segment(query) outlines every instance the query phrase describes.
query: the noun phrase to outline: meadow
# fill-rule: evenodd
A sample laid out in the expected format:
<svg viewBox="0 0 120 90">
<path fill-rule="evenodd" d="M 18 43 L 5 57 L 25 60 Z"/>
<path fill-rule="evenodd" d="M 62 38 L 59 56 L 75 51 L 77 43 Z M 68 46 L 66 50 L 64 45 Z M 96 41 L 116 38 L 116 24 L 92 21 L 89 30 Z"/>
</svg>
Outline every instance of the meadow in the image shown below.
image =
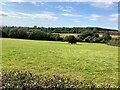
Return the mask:
<svg viewBox="0 0 120 90">
<path fill-rule="evenodd" d="M 105 84 L 109 84 L 113 86 L 116 86 L 118 82 L 118 47 L 113 46 L 109 46 L 105 44 L 91 43 L 79 43 L 71 45 L 66 42 L 50 41 L 34 40 L 14 39 L 6 38 L 2 38 L 2 70 L 6 70 L 4 71 L 11 70 L 16 70 L 29 71 L 36 74 L 49 75 L 62 75 L 67 76 L 73 79 L 84 80 L 92 81 L 98 85 Z"/>
<path fill-rule="evenodd" d="M 67 36 L 72 35 L 76 37 L 80 34 L 76 34 L 68 33 L 57 33 L 61 36 L 59 37 L 63 37 L 63 38 Z"/>
<path fill-rule="evenodd" d="M 55 34 L 59 34 L 61 38 L 62 37 L 69 36 L 70 35 L 74 35 L 76 37 L 79 35 L 81 34 L 79 34 L 67 33 L 52 33 Z M 113 38 L 118 38 L 120 36 L 118 35 L 109 35 Z M 102 34 L 99 34 L 100 37 L 102 37 Z"/>
</svg>

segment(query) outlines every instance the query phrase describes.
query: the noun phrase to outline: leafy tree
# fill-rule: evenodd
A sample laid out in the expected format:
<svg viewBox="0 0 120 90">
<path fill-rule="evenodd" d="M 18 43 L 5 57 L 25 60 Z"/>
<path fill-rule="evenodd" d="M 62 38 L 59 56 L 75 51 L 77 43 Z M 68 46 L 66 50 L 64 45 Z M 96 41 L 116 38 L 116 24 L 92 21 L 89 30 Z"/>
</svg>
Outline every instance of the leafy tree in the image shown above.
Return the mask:
<svg viewBox="0 0 120 90">
<path fill-rule="evenodd" d="M 108 31 L 107 31 L 103 34 L 102 38 L 102 42 L 106 43 L 111 40 L 111 37 Z"/>
<path fill-rule="evenodd" d="M 32 39 L 35 40 L 33 39 L 38 40 L 44 40 L 47 36 L 47 34 L 45 32 L 37 30 L 32 30 L 34 31 L 30 32 L 28 38 Z"/>
<path fill-rule="evenodd" d="M 37 27 L 35 24 L 33 28 L 36 29 Z"/>
<path fill-rule="evenodd" d="M 16 27 L 14 26 L 10 27 L 5 26 L 1 27 L 2 29 L 1 28 L 2 37 L 19 38 L 26 38 L 30 39 L 45 40 L 51 40 L 60 41 L 58 40 L 62 41 L 64 39 L 58 34 L 55 33 L 80 33 L 80 35 L 78 35 L 77 40 L 78 41 L 93 42 L 104 42 L 102 43 L 108 42 L 111 38 L 109 34 L 110 33 L 106 34 L 105 34 L 106 32 L 104 31 L 108 31 L 107 32 L 111 30 L 112 31 L 115 33 L 119 33 L 118 32 L 117 30 L 106 29 L 95 27 L 70 27 L 72 28 L 68 27 L 47 27 L 49 28 L 43 27 L 39 27 L 35 26 L 31 28 L 32 27 Z M 99 37 L 98 33 L 104 33 L 103 37 Z M 64 38 L 65 42 L 66 40 L 66 38 L 68 37 Z"/>
<path fill-rule="evenodd" d="M 10 29 L 9 34 L 8 36 L 12 38 L 19 38 L 23 39 L 27 38 L 27 33 L 23 30 L 25 29 L 21 30 L 23 29 L 14 28 L 12 29 Z"/>
<path fill-rule="evenodd" d="M 93 28 L 93 32 L 92 30 L 93 33 L 98 33 L 98 29 L 97 28 Z"/>
<path fill-rule="evenodd" d="M 12 38 L 17 38 L 18 32 L 17 34 L 17 29 L 13 29 L 15 28 L 11 29 L 9 32 L 9 35 L 8 36 Z"/>
<path fill-rule="evenodd" d="M 2 30 L 0 28 L 0 39 L 2 36 Z"/>
<path fill-rule="evenodd" d="M 67 42 L 72 44 L 77 42 L 77 38 L 76 40 L 75 36 L 71 35 L 70 36 L 66 36 L 65 39 L 67 41 L 69 41 Z"/>
<path fill-rule="evenodd" d="M 78 38 L 78 41 L 91 42 L 99 42 L 99 35 L 98 35 L 96 30 L 87 30 L 89 31 L 84 31 L 79 35 L 78 36 L 77 40 Z"/>
<path fill-rule="evenodd" d="M 3 27 L 2 29 L 1 27 L 2 37 L 7 37 L 5 38 L 10 37 L 8 35 L 10 30 L 11 29 L 7 27 Z"/>
<path fill-rule="evenodd" d="M 61 39 L 59 34 L 53 34 L 54 36 L 55 41 L 59 41 Z"/>
<path fill-rule="evenodd" d="M 112 38 L 107 44 L 109 45 L 116 46 L 120 46 L 120 38 Z"/>
</svg>

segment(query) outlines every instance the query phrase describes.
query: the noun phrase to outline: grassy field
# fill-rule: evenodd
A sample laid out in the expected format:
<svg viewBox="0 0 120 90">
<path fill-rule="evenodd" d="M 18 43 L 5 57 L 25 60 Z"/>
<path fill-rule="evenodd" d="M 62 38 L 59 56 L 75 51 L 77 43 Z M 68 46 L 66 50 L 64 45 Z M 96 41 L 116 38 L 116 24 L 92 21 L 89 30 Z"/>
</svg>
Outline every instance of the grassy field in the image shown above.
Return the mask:
<svg viewBox="0 0 120 90">
<path fill-rule="evenodd" d="M 76 37 L 79 35 L 81 34 L 79 34 L 67 33 L 57 33 L 60 34 L 60 37 L 63 37 L 67 36 L 72 35 Z M 117 38 L 120 37 L 119 35 L 109 35 L 113 38 Z M 102 37 L 102 34 L 99 34 L 100 37 Z M 54 32 L 54 34 L 55 34 L 55 33 Z"/>
<path fill-rule="evenodd" d="M 68 33 L 69 34 L 65 33 L 59 33 L 61 37 L 63 37 L 67 36 L 72 35 L 76 37 L 80 34 L 76 34 Z"/>
<path fill-rule="evenodd" d="M 114 86 L 117 84 L 118 80 L 118 47 L 110 46 L 103 44 L 83 43 L 78 43 L 75 45 L 68 44 L 67 42 L 46 41 L 44 41 L 26 40 L 16 39 L 9 39 L 3 38 L 2 41 L 2 70 L 19 70 L 28 71 L 32 72 L 36 74 L 49 75 L 53 75 L 55 74 L 60 75 L 64 75 L 74 79 L 83 80 L 92 80 L 98 85 L 105 83 Z"/>
</svg>

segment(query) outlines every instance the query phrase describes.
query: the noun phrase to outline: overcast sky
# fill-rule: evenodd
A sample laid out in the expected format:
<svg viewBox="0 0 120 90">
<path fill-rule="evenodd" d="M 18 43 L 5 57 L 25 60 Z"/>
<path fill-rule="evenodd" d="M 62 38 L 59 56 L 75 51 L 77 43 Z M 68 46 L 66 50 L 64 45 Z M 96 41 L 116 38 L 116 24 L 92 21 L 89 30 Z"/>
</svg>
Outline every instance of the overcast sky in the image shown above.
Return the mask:
<svg viewBox="0 0 120 90">
<path fill-rule="evenodd" d="M 83 0 L 75 0 L 77 1 L 82 1 L 80 2 L 38 2 L 38 0 L 31 0 L 31 2 L 27 2 L 27 0 L 5 0 L 0 2 L 0 7 L 1 5 L 0 12 L 0 18 L 2 18 L 2 25 L 17 26 L 32 26 L 36 25 L 39 26 L 43 26 L 47 27 L 51 26 L 55 27 L 58 26 L 62 27 L 67 26 L 71 27 L 74 26 L 85 27 L 90 26 L 90 27 L 94 26 L 97 27 L 112 28 L 117 29 L 118 27 L 118 3 L 113 1 L 118 1 L 116 0 L 108 0 L 111 2 L 82 2 Z M 87 0 L 85 1 L 89 1 L 91 0 Z M 97 0 L 95 1 L 99 1 L 101 0 Z M 55 0 L 51 0 L 53 1 Z"/>
</svg>

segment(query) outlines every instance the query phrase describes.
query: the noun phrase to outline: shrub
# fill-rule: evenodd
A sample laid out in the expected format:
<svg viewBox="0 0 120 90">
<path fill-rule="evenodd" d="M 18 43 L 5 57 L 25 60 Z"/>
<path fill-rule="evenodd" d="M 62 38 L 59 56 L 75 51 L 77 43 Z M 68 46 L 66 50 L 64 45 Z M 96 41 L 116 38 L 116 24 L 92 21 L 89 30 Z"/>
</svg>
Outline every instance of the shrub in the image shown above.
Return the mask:
<svg viewBox="0 0 120 90">
<path fill-rule="evenodd" d="M 102 38 L 102 42 L 106 43 L 110 41 L 111 39 L 111 37 L 108 31 L 107 31 L 103 34 Z"/>
<path fill-rule="evenodd" d="M 45 90 L 43 89 L 47 90 L 45 89 L 54 90 L 66 90 L 70 89 L 71 90 L 80 88 L 81 90 L 86 89 L 93 90 L 93 89 L 97 87 L 94 84 L 90 83 L 86 83 L 85 81 L 81 82 L 77 80 L 72 80 L 69 78 L 64 77 L 66 76 L 61 76 L 57 75 L 56 77 L 56 75 L 52 76 L 42 76 L 33 74 L 29 72 L 15 71 L 9 71 L 7 72 L 3 71 L 2 74 L 2 76 L 0 80 L 2 83 L 2 85 L 1 90 Z"/>
<path fill-rule="evenodd" d="M 59 34 L 53 34 L 56 41 L 59 41 L 61 39 Z"/>
<path fill-rule="evenodd" d="M 24 32 L 24 29 L 21 29 L 13 28 L 14 29 L 10 29 L 8 36 L 12 38 L 19 38 L 23 39 L 27 38 L 27 34 L 25 30 Z"/>
<path fill-rule="evenodd" d="M 8 37 L 9 32 L 9 28 L 1 28 L 2 36 L 3 37 L 4 37 L 8 38 L 9 36 Z"/>
<path fill-rule="evenodd" d="M 100 35 L 98 35 L 96 30 L 92 30 L 88 31 L 84 31 L 80 34 L 78 38 L 77 37 L 78 41 L 82 42 L 80 41 L 85 42 L 93 42 L 98 43 L 100 41 L 99 36 Z"/>
<path fill-rule="evenodd" d="M 49 76 L 36 75 L 32 73 L 28 72 L 16 71 L 2 71 L 2 76 L 0 73 L 0 90 L 96 90 L 98 88 L 101 90 L 113 90 L 110 85 L 104 85 L 104 84 L 100 87 L 96 86 L 94 83 L 83 81 L 79 81 L 75 79 L 71 79 L 64 76 L 57 75 Z M 117 87 L 114 87 L 114 90 L 118 90 L 119 86 L 115 86 Z M 2 86 L 1 84 L 2 81 Z"/>
<path fill-rule="evenodd" d="M 72 44 L 77 42 L 77 38 L 76 40 L 75 36 L 71 35 L 70 36 L 66 36 L 64 40 L 67 41 L 69 41 L 67 42 Z"/>
<path fill-rule="evenodd" d="M 107 44 L 109 45 L 116 46 L 120 46 L 120 38 L 112 38 Z"/>
<path fill-rule="evenodd" d="M 0 28 L 0 38 L 2 38 L 2 30 Z"/>
<path fill-rule="evenodd" d="M 37 30 L 32 30 L 34 31 L 30 32 L 28 37 L 29 39 L 38 40 L 43 40 L 47 38 L 47 34 L 45 32 Z"/>
</svg>

